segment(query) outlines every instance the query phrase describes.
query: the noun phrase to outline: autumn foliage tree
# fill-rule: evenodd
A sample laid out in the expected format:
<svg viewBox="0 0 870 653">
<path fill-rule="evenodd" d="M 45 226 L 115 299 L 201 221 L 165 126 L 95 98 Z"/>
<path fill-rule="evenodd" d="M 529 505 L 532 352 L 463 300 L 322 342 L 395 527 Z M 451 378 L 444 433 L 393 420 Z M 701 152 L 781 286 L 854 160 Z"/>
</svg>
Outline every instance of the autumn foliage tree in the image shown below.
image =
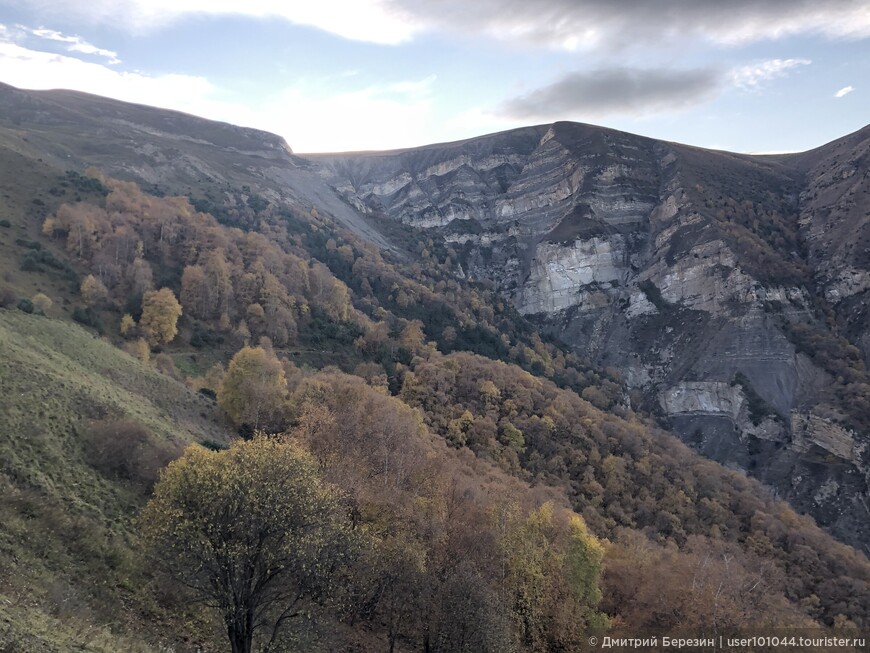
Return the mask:
<svg viewBox="0 0 870 653">
<path fill-rule="evenodd" d="M 187 266 L 183 272 L 181 284 L 181 300 L 183 304 L 192 316 L 202 319 L 209 317 L 210 305 L 209 307 L 208 284 L 204 269 L 200 266 Z"/>
<path fill-rule="evenodd" d="M 124 314 L 121 320 L 119 329 L 122 336 L 126 337 L 130 337 L 133 333 L 137 326 L 135 321 L 133 317 L 129 314 Z"/>
<path fill-rule="evenodd" d="M 274 427 L 280 419 L 288 393 L 286 377 L 281 363 L 272 352 L 260 347 L 244 347 L 234 355 L 230 362 L 217 394 L 218 404 L 236 426 L 248 425 L 254 430 Z"/>
<path fill-rule="evenodd" d="M 32 297 L 32 302 L 35 308 L 42 313 L 46 313 L 50 309 L 53 304 L 52 300 L 48 296 L 43 293 L 37 293 Z"/>
<path fill-rule="evenodd" d="M 330 595 L 334 574 L 353 547 L 337 490 L 322 481 L 315 462 L 304 450 L 286 441 L 261 436 L 249 441 L 236 441 L 228 451 L 215 452 L 194 444 L 164 471 L 140 519 L 142 532 L 166 570 L 206 604 L 219 610 L 233 653 L 250 653 L 255 640 L 262 641 L 261 651 L 269 653 L 280 640 L 282 628 L 294 619 L 306 615 L 306 606 L 325 600 Z"/>
<path fill-rule="evenodd" d="M 139 325 L 143 332 L 152 344 L 169 343 L 177 333 L 177 322 L 182 313 L 182 309 L 173 292 L 168 288 L 164 288 L 158 291 L 147 291 L 143 297 L 142 314 Z"/>
<path fill-rule="evenodd" d="M 108 295 L 108 291 L 104 284 L 93 275 L 87 275 L 83 280 L 80 287 L 80 291 L 82 299 L 87 306 L 92 308 L 97 306 L 104 301 L 105 301 Z"/>
<path fill-rule="evenodd" d="M 334 372 L 321 372 L 298 382 L 289 402 L 297 418 L 289 434 L 307 444 L 331 482 L 345 489 L 359 528 L 374 537 L 365 564 L 355 566 L 352 608 L 357 616 L 386 624 L 387 651 L 402 650 L 401 642 L 430 653 L 577 650 L 587 633 L 606 625 L 606 619 L 597 609 L 603 548 L 577 515 L 548 503 L 530 510 L 528 490 L 483 465 L 472 473 L 460 453 L 434 442 L 414 411 L 398 400 L 365 384 L 361 379 Z M 495 487 L 475 487 L 477 475 L 489 477 Z M 515 501 L 503 505 L 508 495 Z"/>
<path fill-rule="evenodd" d="M 687 447 L 638 420 L 624 420 L 594 407 L 578 395 L 516 368 L 464 353 L 418 361 L 404 375 L 400 397 L 409 405 L 423 409 L 427 425 L 454 446 L 463 446 L 496 461 L 512 473 L 529 474 L 548 483 L 561 484 L 571 496 L 573 505 L 596 535 L 614 538 L 624 527 L 674 547 L 674 567 L 689 568 L 698 537 L 722 540 L 744 554 L 756 549 L 784 575 L 782 583 L 765 587 L 764 610 L 773 614 L 774 596 L 805 608 L 817 604 L 819 609 L 810 608 L 806 613 L 830 624 L 842 613 L 861 627 L 867 618 L 870 593 L 870 572 L 863 557 L 827 537 L 813 524 L 765 496 L 751 480 L 691 455 Z M 672 613 L 676 601 L 660 597 L 669 586 L 649 578 L 649 601 Z M 625 610 L 630 624 L 663 622 L 641 622 L 630 603 L 622 600 L 609 602 L 610 611 Z M 729 610 L 734 623 L 743 618 L 743 627 L 758 623 L 757 611 Z M 717 582 L 708 585 L 720 602 L 708 601 L 723 616 L 726 595 Z M 735 605 L 747 605 L 761 595 L 761 584 L 742 598 L 737 587 Z M 707 568 L 730 582 L 737 579 L 736 564 L 724 572 L 712 563 Z M 696 582 L 694 598 L 686 604 L 696 610 L 702 599 Z M 638 569 L 637 561 L 629 559 L 624 569 Z M 684 615 L 672 623 L 685 626 L 690 621 Z M 658 564 L 651 564 L 652 574 L 660 574 Z M 749 569 L 758 563 L 748 557 Z M 640 596 L 631 590 L 624 596 Z M 675 588 L 674 598 L 683 590 Z"/>
<path fill-rule="evenodd" d="M 514 510 L 505 510 L 500 520 L 502 533 L 500 542 L 507 578 L 509 601 L 522 644 L 530 651 L 579 650 L 589 630 L 604 630 L 608 624 L 606 616 L 595 609 L 602 596 L 598 588 L 598 577 L 601 572 L 604 550 L 600 543 L 589 534 L 583 521 L 575 514 L 562 523 L 555 517 L 552 505 L 545 504 L 522 519 Z"/>
</svg>

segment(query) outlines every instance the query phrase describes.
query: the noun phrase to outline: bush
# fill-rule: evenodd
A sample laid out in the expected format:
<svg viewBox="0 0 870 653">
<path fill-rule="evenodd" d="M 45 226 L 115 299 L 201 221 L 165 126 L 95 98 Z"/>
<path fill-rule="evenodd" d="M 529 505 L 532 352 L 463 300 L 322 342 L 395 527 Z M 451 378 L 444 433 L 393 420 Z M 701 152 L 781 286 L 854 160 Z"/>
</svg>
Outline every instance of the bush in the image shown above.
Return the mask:
<svg viewBox="0 0 870 653">
<path fill-rule="evenodd" d="M 21 261 L 20 270 L 26 272 L 40 272 L 44 270 L 36 258 L 29 254 Z"/>
<path fill-rule="evenodd" d="M 229 449 L 228 445 L 223 444 L 209 439 L 207 439 L 200 442 L 199 444 L 209 450 L 214 451 L 223 451 Z"/>
<path fill-rule="evenodd" d="M 70 264 L 55 257 L 51 251 L 44 249 L 32 250 L 27 253 L 22 262 L 20 269 L 23 271 L 43 271 L 43 264 L 62 273 L 69 280 L 73 282 L 78 290 L 78 274 Z"/>
<path fill-rule="evenodd" d="M 34 307 L 31 300 L 26 298 L 20 298 L 17 304 L 17 308 L 22 311 L 31 315 L 34 311 Z"/>
<path fill-rule="evenodd" d="M 224 336 L 212 330 L 197 327 L 192 334 L 190 341 L 191 346 L 197 348 L 201 348 L 205 346 L 209 347 L 219 345 L 224 342 Z"/>
<path fill-rule="evenodd" d="M 90 423 L 83 434 L 86 455 L 88 463 L 107 478 L 129 481 L 148 493 L 158 477 L 160 470 L 181 454 L 180 447 L 159 441 L 143 426 L 137 422 L 126 420 L 103 420 Z"/>
<path fill-rule="evenodd" d="M 23 238 L 17 238 L 15 242 L 17 245 L 33 250 L 38 251 L 42 249 L 42 246 L 39 242 L 25 239 Z"/>
<path fill-rule="evenodd" d="M 73 310 L 72 318 L 77 322 L 85 326 L 93 328 L 101 335 L 103 335 L 105 331 L 105 326 L 98 314 L 93 309 L 78 306 Z"/>
<path fill-rule="evenodd" d="M 14 290 L 10 287 L 5 285 L 0 287 L 0 308 L 7 308 L 16 304 L 18 297 Z"/>
<path fill-rule="evenodd" d="M 70 184 L 73 188 L 81 192 L 94 194 L 102 196 L 108 196 L 109 190 L 100 179 L 89 175 L 83 175 L 73 170 L 66 171 L 66 182 Z"/>
<path fill-rule="evenodd" d="M 142 362 L 146 364 L 150 362 L 151 352 L 149 345 L 143 338 L 139 338 L 138 340 L 126 343 L 123 349 L 130 355 Z"/>
<path fill-rule="evenodd" d="M 154 360 L 154 366 L 159 372 L 176 380 L 181 380 L 181 377 L 176 367 L 173 359 L 169 354 L 163 353 L 158 353 Z"/>
<path fill-rule="evenodd" d="M 206 387 L 202 387 L 197 391 L 202 395 L 207 397 L 213 400 L 216 400 L 217 396 L 215 391 L 213 389 Z"/>
<path fill-rule="evenodd" d="M 37 312 L 44 315 L 49 310 L 53 304 L 52 300 L 46 295 L 38 291 L 31 300 Z"/>
<path fill-rule="evenodd" d="M 10 228 L 11 226 L 11 222 L 7 219 L 0 219 L 0 227 L 6 228 Z"/>
</svg>

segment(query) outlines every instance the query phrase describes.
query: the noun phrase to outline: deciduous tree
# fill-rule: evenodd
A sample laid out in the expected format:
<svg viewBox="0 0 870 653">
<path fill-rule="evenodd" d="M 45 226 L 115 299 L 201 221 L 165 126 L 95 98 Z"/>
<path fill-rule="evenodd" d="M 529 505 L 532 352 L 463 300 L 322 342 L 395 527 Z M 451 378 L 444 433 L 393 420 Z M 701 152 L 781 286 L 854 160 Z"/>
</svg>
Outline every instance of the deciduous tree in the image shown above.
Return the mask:
<svg viewBox="0 0 870 653">
<path fill-rule="evenodd" d="M 260 436 L 251 441 L 236 441 L 228 451 L 215 452 L 194 444 L 166 469 L 140 519 L 143 534 L 169 572 L 208 605 L 220 612 L 233 653 L 250 653 L 255 639 L 261 640 L 263 653 L 273 650 L 283 626 L 306 613 L 306 605 L 328 598 L 334 574 L 353 547 L 337 490 L 323 482 L 312 457 L 291 442 Z"/>
<path fill-rule="evenodd" d="M 182 276 L 180 298 L 185 310 L 191 315 L 200 319 L 208 319 L 213 308 L 210 304 L 209 286 L 203 266 L 195 265 L 185 267 Z"/>
<path fill-rule="evenodd" d="M 137 325 L 135 319 L 129 314 L 124 314 L 121 319 L 120 326 L 120 332 L 122 336 L 127 337 L 131 336 L 135 330 Z"/>
<path fill-rule="evenodd" d="M 255 430 L 277 426 L 288 392 L 284 369 L 274 354 L 260 347 L 245 347 L 233 356 L 218 390 L 218 404 L 226 413 L 232 422 L 239 426 L 247 423 Z"/>
<path fill-rule="evenodd" d="M 108 295 L 108 291 L 103 283 L 93 275 L 87 275 L 83 280 L 80 287 L 80 293 L 85 304 L 90 307 L 94 307 L 105 301 Z"/>
<path fill-rule="evenodd" d="M 177 333 L 177 321 L 182 313 L 182 308 L 172 291 L 168 288 L 163 288 L 158 291 L 148 291 L 143 298 L 142 316 L 140 320 L 140 327 L 152 344 L 167 343 L 173 339 Z"/>
</svg>

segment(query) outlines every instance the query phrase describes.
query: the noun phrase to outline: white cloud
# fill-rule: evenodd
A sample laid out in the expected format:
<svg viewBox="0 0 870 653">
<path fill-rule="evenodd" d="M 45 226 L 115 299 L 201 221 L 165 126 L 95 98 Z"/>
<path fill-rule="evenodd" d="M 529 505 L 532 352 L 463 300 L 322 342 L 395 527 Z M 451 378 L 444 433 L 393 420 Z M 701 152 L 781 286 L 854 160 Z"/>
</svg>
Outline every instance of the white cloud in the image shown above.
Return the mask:
<svg viewBox="0 0 870 653">
<path fill-rule="evenodd" d="M 773 59 L 733 68 L 728 71 L 712 68 L 687 69 L 614 67 L 573 72 L 552 83 L 506 101 L 495 111 L 495 115 L 525 121 L 585 120 L 611 117 L 616 115 L 643 116 L 677 111 L 712 100 L 731 89 L 760 91 L 768 82 L 787 75 L 790 69 L 811 64 L 808 59 Z"/>
<path fill-rule="evenodd" d="M 62 88 L 82 91 L 126 101 L 179 110 L 207 118 L 268 130 L 283 136 L 296 151 L 305 152 L 396 148 L 416 144 L 419 137 L 432 122 L 434 76 L 389 84 L 362 86 L 353 90 L 336 91 L 331 83 L 303 81 L 255 103 L 248 98 L 233 98 L 204 77 L 180 74 L 150 75 L 139 72 L 127 72 L 71 56 L 26 48 L 4 37 L 0 29 L 0 81 L 19 87 L 38 90 Z"/>
<path fill-rule="evenodd" d="M 841 98 L 855 90 L 853 86 L 849 85 L 837 91 L 834 96 L 836 98 Z"/>
<path fill-rule="evenodd" d="M 790 59 L 773 59 L 739 67 L 732 70 L 729 75 L 731 83 L 735 86 L 743 88 L 757 88 L 763 83 L 785 75 L 790 69 L 800 66 L 810 65 L 812 63 L 809 59 L 794 58 Z"/>
<path fill-rule="evenodd" d="M 242 3 L 235 0 L 0 0 L 0 4 L 26 5 L 45 18 L 72 15 L 80 19 L 118 24 L 134 31 L 158 27 L 191 16 L 242 16 L 283 19 L 292 23 L 314 27 L 349 39 L 395 45 L 426 31 L 469 35 L 476 39 L 482 34 L 507 42 L 567 50 L 609 50 L 653 44 L 680 44 L 696 39 L 732 45 L 799 34 L 818 34 L 831 38 L 870 38 L 870 11 L 865 0 L 676 0 L 501 0 L 317 0 L 248 0 Z"/>
<path fill-rule="evenodd" d="M 391 5 L 414 17 L 418 28 L 465 33 L 476 37 L 481 33 L 512 43 L 522 43 L 564 50 L 615 50 L 659 44 L 683 46 L 694 40 L 733 45 L 800 34 L 819 34 L 829 38 L 870 38 L 870 10 L 865 0 L 672 0 L 477 0 L 466 0 L 390 0 Z"/>
<path fill-rule="evenodd" d="M 30 34 L 39 38 L 68 44 L 67 49 L 71 52 L 78 52 L 83 54 L 96 55 L 108 59 L 108 64 L 117 64 L 121 63 L 116 52 L 98 47 L 90 43 L 78 36 L 70 36 L 54 30 L 43 28 L 33 29 L 18 25 L 18 28 Z"/>
<path fill-rule="evenodd" d="M 26 3 L 42 17 L 72 16 L 80 20 L 118 25 L 135 32 L 162 27 L 188 17 L 205 16 L 245 16 L 255 18 L 282 19 L 295 24 L 314 27 L 348 39 L 386 44 L 397 44 L 408 40 L 423 27 L 416 18 L 387 0 L 249 0 L 242 2 L 236 0 L 13 0 L 16 4 Z M 12 0 L 0 0 L 0 4 L 6 3 L 13 4 Z"/>
<path fill-rule="evenodd" d="M 0 68 L 3 82 L 19 87 L 33 89 L 47 89 L 64 88 L 88 92 L 133 102 L 146 103 L 164 101 L 182 110 L 190 110 L 188 97 L 203 98 L 215 92 L 214 88 L 205 78 L 178 74 L 151 76 L 136 72 L 121 72 L 103 65 L 60 54 L 29 49 L 11 42 L 0 42 Z"/>
<path fill-rule="evenodd" d="M 693 40 L 735 45 L 802 34 L 816 34 L 831 38 L 870 38 L 870 11 L 865 0 L 673 0 L 497 0 L 317 0 L 147 0 L 0 0 L 0 5 L 27 5 L 45 19 L 72 16 L 78 19 L 120 25 L 133 32 L 159 27 L 190 16 L 243 16 L 282 19 L 295 24 L 311 26 L 348 39 L 385 44 L 402 43 L 423 32 L 462 34 L 475 38 L 485 35 L 502 41 L 563 50 L 615 50 L 654 44 L 685 44 Z"/>
</svg>

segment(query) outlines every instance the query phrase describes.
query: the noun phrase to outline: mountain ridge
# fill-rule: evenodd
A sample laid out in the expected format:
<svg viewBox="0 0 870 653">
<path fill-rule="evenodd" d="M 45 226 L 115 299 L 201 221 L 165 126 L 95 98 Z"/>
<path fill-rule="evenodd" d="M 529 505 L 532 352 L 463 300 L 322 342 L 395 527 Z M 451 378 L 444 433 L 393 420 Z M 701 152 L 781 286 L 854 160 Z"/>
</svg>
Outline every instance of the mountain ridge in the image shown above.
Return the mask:
<svg viewBox="0 0 870 653">
<path fill-rule="evenodd" d="M 3 142 L 14 149 L 46 150 L 63 167 L 94 165 L 162 192 L 185 194 L 220 218 L 255 226 L 258 201 L 287 202 L 328 217 L 379 247 L 413 260 L 418 243 L 430 238 L 448 249 L 457 277 L 490 283 L 544 330 L 601 365 L 618 369 L 636 406 L 655 414 L 703 453 L 756 476 L 851 543 L 866 547 L 870 468 L 862 393 L 870 354 L 867 305 L 866 217 L 862 208 L 867 176 L 865 149 L 870 126 L 805 153 L 771 156 L 740 154 L 677 144 L 579 123 L 560 122 L 398 151 L 294 156 L 273 136 L 270 158 L 214 145 L 163 137 L 142 130 L 131 117 L 149 109 L 78 93 L 21 91 L 0 86 L 0 106 L 20 109 L 2 114 Z M 51 126 L 66 101 L 123 116 L 108 132 L 86 109 L 80 128 Z M 233 127 L 184 115 L 199 131 Z M 826 237 L 836 229 L 838 234 L 858 233 L 857 239 Z M 154 118 L 157 124 L 180 129 L 176 122 Z M 85 124 L 98 138 L 82 139 Z"/>
<path fill-rule="evenodd" d="M 497 636 L 479 650 L 504 650 L 528 616 L 524 583 L 514 603 L 500 560 L 518 551 L 525 561 L 508 577 L 545 580 L 529 587 L 550 599 L 536 611 L 541 636 L 561 643 L 582 641 L 584 622 L 566 618 L 558 565 L 541 574 L 523 531 L 539 543 L 544 558 L 561 560 L 549 525 L 550 508 L 602 542 L 604 573 L 588 567 L 590 611 L 600 601 L 616 628 L 866 627 L 870 565 L 858 551 L 797 514 L 775 495 L 811 514 L 843 540 L 858 540 L 863 492 L 858 440 L 846 411 L 838 422 L 830 411 L 859 403 L 862 376 L 853 349 L 838 335 L 840 310 L 809 284 L 814 269 L 798 232 L 801 194 L 807 192 L 776 165 L 635 140 L 628 134 L 562 124 L 387 162 L 387 169 L 364 161 L 355 184 L 316 162 L 306 162 L 306 176 L 201 141 L 164 138 L 126 118 L 107 131 L 81 113 L 58 128 L 53 104 L 17 125 L 0 112 L 0 380 L 10 391 L 0 411 L 0 648 L 61 652 L 73 646 L 96 651 L 217 650 L 226 631 L 216 614 L 198 610 L 179 589 L 155 574 L 133 523 L 161 466 L 189 442 L 218 450 L 261 427 L 305 446 L 347 499 L 348 520 L 373 537 L 360 564 L 350 560 L 336 604 L 313 605 L 289 631 L 303 649 L 373 650 L 396 640 L 397 650 L 424 650 L 434 637 L 459 642 L 466 626 Z M 844 159 L 821 177 L 817 202 L 840 195 Z M 259 360 L 270 372 L 270 384 L 245 384 L 246 366 Z M 363 228 L 373 229 L 389 246 L 374 245 Z M 231 395 L 241 389 L 255 393 L 250 402 Z M 285 171 L 298 190 L 282 186 Z"/>
<path fill-rule="evenodd" d="M 386 155 L 320 156 L 335 189 L 361 210 L 408 224 L 455 248 L 463 275 L 493 283 L 519 310 L 593 360 L 621 371 L 630 387 L 646 395 L 644 404 L 707 455 L 756 475 L 855 544 L 865 541 L 868 493 L 867 408 L 862 398 L 870 347 L 865 318 L 870 275 L 865 257 L 869 226 L 865 212 L 868 127 L 807 153 L 771 157 L 706 150 L 573 123 L 554 123 L 531 152 L 498 153 L 499 143 L 511 135 L 498 134 L 490 143 L 495 156 L 485 149 L 485 139 Z M 844 373 L 823 351 L 844 337 L 863 350 Z M 826 451 L 851 470 L 819 474 L 813 447 Z M 752 401 L 770 407 L 748 415 Z M 848 306 L 849 315 L 838 315 L 838 306 Z M 825 191 L 823 206 L 812 199 Z M 842 199 L 848 191 L 860 201 Z"/>
</svg>

